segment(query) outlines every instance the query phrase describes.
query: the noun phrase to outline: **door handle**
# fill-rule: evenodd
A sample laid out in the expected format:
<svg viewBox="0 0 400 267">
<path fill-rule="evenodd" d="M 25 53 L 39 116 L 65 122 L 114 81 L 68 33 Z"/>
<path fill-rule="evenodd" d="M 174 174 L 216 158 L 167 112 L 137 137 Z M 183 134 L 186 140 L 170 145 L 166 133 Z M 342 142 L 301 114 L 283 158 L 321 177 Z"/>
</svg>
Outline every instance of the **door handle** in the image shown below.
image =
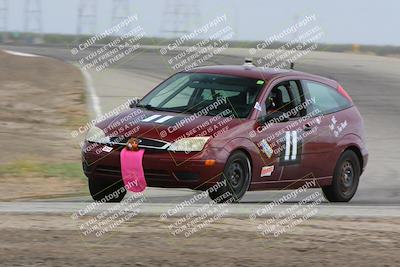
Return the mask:
<svg viewBox="0 0 400 267">
<path fill-rule="evenodd" d="M 311 125 L 307 123 L 307 124 L 304 125 L 303 130 L 304 131 L 308 131 L 312 130 L 312 129 Z"/>
</svg>

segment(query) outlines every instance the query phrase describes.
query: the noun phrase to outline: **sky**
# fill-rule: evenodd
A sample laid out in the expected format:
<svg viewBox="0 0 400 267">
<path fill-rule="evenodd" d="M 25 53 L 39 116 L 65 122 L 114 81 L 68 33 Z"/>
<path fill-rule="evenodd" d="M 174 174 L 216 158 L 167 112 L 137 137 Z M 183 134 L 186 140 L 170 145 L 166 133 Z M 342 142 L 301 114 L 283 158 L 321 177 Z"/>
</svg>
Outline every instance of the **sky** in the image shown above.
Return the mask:
<svg viewBox="0 0 400 267">
<path fill-rule="evenodd" d="M 325 43 L 350 43 L 380 45 L 400 45 L 400 1 L 392 0 L 370 1 L 352 0 L 337 0 L 333 1 L 315 0 L 278 1 L 260 0 L 197 0 L 199 18 L 197 24 L 202 25 L 214 17 L 226 14 L 228 18 L 228 23 L 234 28 L 235 34 L 234 39 L 243 40 L 264 40 L 270 36 L 290 26 L 304 16 L 315 14 L 317 19 L 316 24 L 323 29 L 324 35 L 319 41 Z M 75 34 L 77 30 L 78 7 L 81 0 L 40 0 L 42 7 L 42 28 L 44 33 L 56 33 Z M 167 6 L 174 0 L 131 0 L 130 14 L 137 14 L 139 19 L 138 23 L 142 26 L 148 36 L 160 36 L 162 27 L 165 23 Z M 24 6 L 25 0 L 9 0 L 8 23 L 7 27 L 8 31 L 23 31 L 25 19 Z M 112 25 L 112 0 L 97 0 L 97 9 L 96 32 L 101 32 L 108 28 Z"/>
</svg>

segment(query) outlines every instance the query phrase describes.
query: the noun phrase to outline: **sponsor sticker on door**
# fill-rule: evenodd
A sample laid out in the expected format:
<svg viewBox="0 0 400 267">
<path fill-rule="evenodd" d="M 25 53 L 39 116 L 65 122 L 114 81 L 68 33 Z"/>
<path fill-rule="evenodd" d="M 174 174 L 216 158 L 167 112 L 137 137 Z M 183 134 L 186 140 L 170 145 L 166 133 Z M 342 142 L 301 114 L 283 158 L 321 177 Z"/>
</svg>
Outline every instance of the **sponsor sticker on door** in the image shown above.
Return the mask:
<svg viewBox="0 0 400 267">
<path fill-rule="evenodd" d="M 262 167 L 261 173 L 261 177 L 271 176 L 271 175 L 274 170 L 274 166 L 273 165 L 271 166 L 266 166 Z"/>
<path fill-rule="evenodd" d="M 273 150 L 269 144 L 265 139 L 262 139 L 259 144 L 260 145 L 262 150 L 268 157 L 268 158 L 272 158 L 271 157 L 273 153 Z"/>
</svg>

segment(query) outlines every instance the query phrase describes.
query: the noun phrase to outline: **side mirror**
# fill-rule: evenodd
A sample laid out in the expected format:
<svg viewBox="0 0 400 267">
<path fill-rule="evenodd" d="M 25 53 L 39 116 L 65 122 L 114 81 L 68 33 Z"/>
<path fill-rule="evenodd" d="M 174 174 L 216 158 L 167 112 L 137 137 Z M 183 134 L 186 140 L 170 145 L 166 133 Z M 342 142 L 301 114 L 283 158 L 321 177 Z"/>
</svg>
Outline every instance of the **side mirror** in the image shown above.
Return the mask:
<svg viewBox="0 0 400 267">
<path fill-rule="evenodd" d="M 129 101 L 129 107 L 132 108 L 136 107 L 138 101 L 136 99 L 132 99 L 130 100 Z"/>
</svg>

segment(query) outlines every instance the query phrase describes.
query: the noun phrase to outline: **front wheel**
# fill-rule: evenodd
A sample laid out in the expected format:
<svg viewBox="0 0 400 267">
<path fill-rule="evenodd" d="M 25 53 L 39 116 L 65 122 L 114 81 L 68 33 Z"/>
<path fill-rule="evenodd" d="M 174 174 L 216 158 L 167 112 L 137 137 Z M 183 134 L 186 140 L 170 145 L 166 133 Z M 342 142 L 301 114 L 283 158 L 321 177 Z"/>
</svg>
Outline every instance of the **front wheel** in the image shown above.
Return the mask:
<svg viewBox="0 0 400 267">
<path fill-rule="evenodd" d="M 248 189 L 250 184 L 251 178 L 251 165 L 247 155 L 240 151 L 235 152 L 229 157 L 225 166 L 223 174 L 221 176 L 219 183 L 220 186 L 214 191 L 211 187 L 208 191 L 211 199 L 218 203 L 229 202 L 238 202 L 244 195 Z"/>
<path fill-rule="evenodd" d="M 126 189 L 125 188 L 122 180 L 108 179 L 104 179 L 89 177 L 88 180 L 90 194 L 95 201 L 108 202 L 120 202 L 124 197 L 126 193 Z"/>
<path fill-rule="evenodd" d="M 356 192 L 358 185 L 361 172 L 360 162 L 356 154 L 352 150 L 348 150 L 343 153 L 339 159 L 335 168 L 332 184 L 330 186 L 322 187 L 322 189 L 326 199 L 331 202 L 347 202 L 351 200 Z"/>
</svg>

